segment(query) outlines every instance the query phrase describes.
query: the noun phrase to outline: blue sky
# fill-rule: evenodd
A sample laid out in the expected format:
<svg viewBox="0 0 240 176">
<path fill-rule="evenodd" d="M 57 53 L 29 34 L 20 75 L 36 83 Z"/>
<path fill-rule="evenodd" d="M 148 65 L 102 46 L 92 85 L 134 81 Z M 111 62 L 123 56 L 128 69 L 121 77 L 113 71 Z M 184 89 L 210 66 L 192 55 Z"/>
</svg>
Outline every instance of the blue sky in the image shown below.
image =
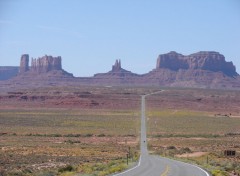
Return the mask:
<svg viewBox="0 0 240 176">
<path fill-rule="evenodd" d="M 67 71 L 71 72 L 76 76 L 91 76 L 95 73 L 105 72 L 110 70 L 116 59 L 122 59 L 122 67 L 136 73 L 145 73 L 155 68 L 157 56 L 170 51 L 176 51 L 185 55 L 201 51 L 217 51 L 224 55 L 227 61 L 232 61 L 237 68 L 238 73 L 240 73 L 240 0 L 100 0 L 0 0 L 0 66 L 19 65 L 20 56 L 26 53 L 35 58 L 45 55 L 62 56 L 63 60 L 63 68 Z"/>
</svg>

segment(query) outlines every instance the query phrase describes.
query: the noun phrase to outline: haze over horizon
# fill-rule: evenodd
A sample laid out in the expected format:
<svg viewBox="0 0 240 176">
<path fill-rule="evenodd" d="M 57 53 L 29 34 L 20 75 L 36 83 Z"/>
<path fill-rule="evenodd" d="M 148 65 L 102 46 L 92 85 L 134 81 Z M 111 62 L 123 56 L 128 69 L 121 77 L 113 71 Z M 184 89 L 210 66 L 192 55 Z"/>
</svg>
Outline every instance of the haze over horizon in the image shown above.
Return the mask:
<svg viewBox="0 0 240 176">
<path fill-rule="evenodd" d="M 240 72 L 240 54 L 239 50 L 240 42 L 240 0 L 214 0 L 210 1 L 206 0 L 199 1 L 189 0 L 176 1 L 172 0 L 168 1 L 156 0 L 147 1 L 139 0 L 128 0 L 116 1 L 106 0 L 102 1 L 86 0 L 81 1 L 73 0 L 69 1 L 65 0 L 59 1 L 38 0 L 34 1 L 26 0 L 19 1 L 15 0 L 0 0 L 0 66 L 19 66 L 21 54 L 28 54 L 34 58 L 40 57 L 44 55 L 61 56 L 63 60 L 63 68 L 67 71 L 72 73 L 76 76 L 91 76 L 96 73 L 102 73 L 110 70 L 116 59 L 121 59 L 123 68 L 131 71 L 135 73 L 143 74 L 155 68 L 156 60 L 158 55 L 174 51 L 186 55 L 201 51 L 216 51 L 224 55 L 227 61 L 232 61 L 236 67 L 239 74 Z"/>
</svg>

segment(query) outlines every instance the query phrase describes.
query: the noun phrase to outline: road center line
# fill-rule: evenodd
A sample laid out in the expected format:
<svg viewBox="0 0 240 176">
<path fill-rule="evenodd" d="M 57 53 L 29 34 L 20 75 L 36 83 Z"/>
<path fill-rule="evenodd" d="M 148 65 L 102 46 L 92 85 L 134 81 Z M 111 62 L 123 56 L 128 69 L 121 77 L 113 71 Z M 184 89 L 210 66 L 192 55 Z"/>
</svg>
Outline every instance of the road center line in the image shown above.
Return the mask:
<svg viewBox="0 0 240 176">
<path fill-rule="evenodd" d="M 167 165 L 165 171 L 160 175 L 163 176 L 167 176 L 168 173 L 170 169 L 169 165 Z"/>
</svg>

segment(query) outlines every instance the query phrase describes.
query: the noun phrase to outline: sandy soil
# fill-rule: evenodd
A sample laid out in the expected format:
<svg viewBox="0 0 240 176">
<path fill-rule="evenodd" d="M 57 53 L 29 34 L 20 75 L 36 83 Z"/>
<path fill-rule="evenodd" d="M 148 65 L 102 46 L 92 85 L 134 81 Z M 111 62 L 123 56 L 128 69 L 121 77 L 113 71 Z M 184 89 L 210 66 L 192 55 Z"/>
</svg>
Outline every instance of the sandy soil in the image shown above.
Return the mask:
<svg viewBox="0 0 240 176">
<path fill-rule="evenodd" d="M 208 152 L 193 152 L 195 153 L 190 153 L 178 155 L 175 156 L 178 157 L 183 158 L 194 157 L 198 157 L 203 156 L 208 154 Z"/>
</svg>

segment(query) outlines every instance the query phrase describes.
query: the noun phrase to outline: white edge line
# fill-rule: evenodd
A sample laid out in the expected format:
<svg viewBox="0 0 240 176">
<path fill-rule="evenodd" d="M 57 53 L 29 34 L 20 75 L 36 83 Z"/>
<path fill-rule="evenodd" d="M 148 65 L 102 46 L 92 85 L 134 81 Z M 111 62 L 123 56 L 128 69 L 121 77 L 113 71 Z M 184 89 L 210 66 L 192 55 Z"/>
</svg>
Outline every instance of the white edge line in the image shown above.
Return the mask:
<svg viewBox="0 0 240 176">
<path fill-rule="evenodd" d="M 194 164 L 187 163 L 182 161 L 172 159 L 164 157 L 158 157 L 160 160 L 160 158 L 164 158 L 170 160 L 181 163 L 192 166 L 193 167 L 195 167 L 199 169 L 204 172 L 207 176 L 210 176 L 208 172 L 202 168 Z"/>
<path fill-rule="evenodd" d="M 141 162 L 141 155 L 137 166 L 134 167 L 123 172 L 113 175 L 114 176 L 118 176 L 124 174 L 133 170 L 140 166 Z"/>
<path fill-rule="evenodd" d="M 193 166 L 199 169 L 204 172 L 207 176 L 210 176 L 208 172 L 202 168 L 194 164 L 184 163 L 190 165 L 191 166 Z M 181 162 L 183 163 L 185 162 Z"/>
</svg>

